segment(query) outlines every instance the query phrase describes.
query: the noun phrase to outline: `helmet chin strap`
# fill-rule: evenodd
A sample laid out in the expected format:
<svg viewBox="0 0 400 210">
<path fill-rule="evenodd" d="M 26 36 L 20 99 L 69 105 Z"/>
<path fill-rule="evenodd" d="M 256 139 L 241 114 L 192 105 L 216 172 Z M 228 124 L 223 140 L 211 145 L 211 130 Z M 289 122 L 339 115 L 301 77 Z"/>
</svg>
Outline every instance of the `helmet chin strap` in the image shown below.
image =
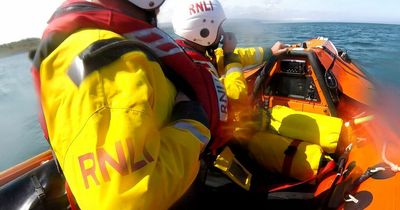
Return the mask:
<svg viewBox="0 0 400 210">
<path fill-rule="evenodd" d="M 211 45 L 206 48 L 206 53 L 207 51 L 208 57 L 209 55 L 211 59 L 211 63 L 215 66 L 213 67 L 217 68 L 217 62 L 216 60 L 215 49 L 219 48 L 218 47 L 218 43 L 214 44 Z"/>
<path fill-rule="evenodd" d="M 217 48 L 213 48 L 210 46 L 206 48 L 206 51 L 208 55 L 214 57 L 215 55 L 215 51 L 213 51 Z"/>
<path fill-rule="evenodd" d="M 209 56 L 215 57 L 215 51 L 219 46 L 220 43 L 219 42 L 215 42 L 209 46 L 206 47 L 206 52 L 207 52 Z"/>
<path fill-rule="evenodd" d="M 207 50 L 207 51 L 212 50 L 212 51 L 216 50 L 219 46 L 220 42 L 216 42 L 216 40 L 214 43 L 207 47 L 206 46 Z"/>
<path fill-rule="evenodd" d="M 146 11 L 146 21 L 155 27 L 157 27 L 157 17 L 156 10 L 149 10 L 151 11 Z"/>
</svg>

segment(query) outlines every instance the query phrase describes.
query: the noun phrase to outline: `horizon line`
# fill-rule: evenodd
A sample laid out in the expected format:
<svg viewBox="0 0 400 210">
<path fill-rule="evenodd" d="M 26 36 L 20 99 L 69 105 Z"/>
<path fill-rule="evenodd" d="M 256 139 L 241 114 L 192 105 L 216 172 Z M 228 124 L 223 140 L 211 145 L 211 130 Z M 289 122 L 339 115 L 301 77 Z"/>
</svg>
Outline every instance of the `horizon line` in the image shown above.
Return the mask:
<svg viewBox="0 0 400 210">
<path fill-rule="evenodd" d="M 353 21 L 333 20 L 286 20 L 269 20 L 254 18 L 230 18 L 225 21 L 236 20 L 247 20 L 258 21 L 262 21 L 265 23 L 347 23 L 366 24 L 375 24 L 394 25 L 400 25 L 400 20 L 398 21 L 389 21 L 385 22 L 381 21 L 357 21 L 351 20 Z M 171 21 L 161 22 L 160 20 L 158 23 L 160 24 L 171 23 Z"/>
<path fill-rule="evenodd" d="M 326 23 L 347 24 L 370 24 L 387 25 L 391 25 L 400 26 L 400 22 L 378 22 L 380 21 L 373 22 L 343 21 L 332 21 L 334 20 L 329 21 L 325 21 L 319 20 L 321 21 L 307 20 L 268 20 L 253 18 L 230 18 L 226 20 L 227 22 L 232 20 L 233 21 L 243 20 L 254 21 L 262 21 L 263 23 L 270 24 L 295 24 L 322 23 Z M 0 46 L 22 41 L 28 39 L 34 39 L 39 38 L 40 40 L 40 37 L 36 37 L 32 36 L 30 37 L 20 38 L 19 40 L 15 40 L 7 42 L 0 42 Z M 166 22 L 159 22 L 160 25 L 164 25 L 171 24 L 171 20 Z"/>
</svg>

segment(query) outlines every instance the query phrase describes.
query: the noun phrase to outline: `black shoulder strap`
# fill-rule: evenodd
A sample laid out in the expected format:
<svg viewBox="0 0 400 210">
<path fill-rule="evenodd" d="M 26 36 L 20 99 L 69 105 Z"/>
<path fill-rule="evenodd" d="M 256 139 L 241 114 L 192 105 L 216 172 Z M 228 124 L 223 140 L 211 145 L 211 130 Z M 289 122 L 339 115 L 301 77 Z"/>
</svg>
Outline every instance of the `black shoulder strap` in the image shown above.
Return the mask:
<svg viewBox="0 0 400 210">
<path fill-rule="evenodd" d="M 84 50 L 76 59 L 78 59 L 81 61 L 75 61 L 68 72 L 69 76 L 78 86 L 85 76 L 98 69 L 113 62 L 119 58 L 127 52 L 141 50 L 147 55 L 148 59 L 157 62 L 161 67 L 163 71 L 166 76 L 175 86 L 179 90 L 185 93 L 189 97 L 193 100 L 196 99 L 195 93 L 190 85 L 179 75 L 174 71 L 167 67 L 151 48 L 144 43 L 138 40 L 129 40 L 117 38 L 113 38 L 111 39 L 101 40 L 94 43 Z M 84 70 L 82 75 L 82 70 L 78 70 L 74 64 L 83 64 Z"/>
</svg>

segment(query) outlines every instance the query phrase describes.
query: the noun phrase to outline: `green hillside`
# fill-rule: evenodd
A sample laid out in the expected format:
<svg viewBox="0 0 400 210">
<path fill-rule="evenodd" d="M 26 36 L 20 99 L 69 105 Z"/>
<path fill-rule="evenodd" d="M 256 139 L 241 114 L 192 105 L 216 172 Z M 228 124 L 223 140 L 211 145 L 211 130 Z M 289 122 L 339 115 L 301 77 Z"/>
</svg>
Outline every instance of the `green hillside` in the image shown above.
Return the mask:
<svg viewBox="0 0 400 210">
<path fill-rule="evenodd" d="M 29 39 L 25 39 L 18 41 L 0 45 L 0 57 L 4 57 L 19 53 L 26 52 L 27 52 L 34 49 L 38 46 L 40 39 L 38 38 L 27 38 Z"/>
</svg>

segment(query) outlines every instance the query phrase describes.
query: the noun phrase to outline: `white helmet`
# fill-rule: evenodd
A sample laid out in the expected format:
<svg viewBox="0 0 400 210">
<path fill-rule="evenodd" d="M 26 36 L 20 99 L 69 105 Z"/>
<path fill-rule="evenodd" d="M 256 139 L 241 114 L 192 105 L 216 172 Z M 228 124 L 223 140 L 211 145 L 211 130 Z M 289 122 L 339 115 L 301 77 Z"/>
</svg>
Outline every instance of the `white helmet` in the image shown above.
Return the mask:
<svg viewBox="0 0 400 210">
<path fill-rule="evenodd" d="M 181 0 L 179 6 L 175 8 L 174 15 L 172 19 L 172 23 L 174 31 L 177 35 L 185 39 L 206 47 L 209 46 L 215 42 L 217 38 L 219 28 L 222 24 L 226 17 L 222 7 L 218 0 Z"/>
<path fill-rule="evenodd" d="M 143 9 L 150 10 L 155 9 L 159 7 L 163 4 L 165 0 L 127 0 L 130 2 L 139 7 Z"/>
</svg>

